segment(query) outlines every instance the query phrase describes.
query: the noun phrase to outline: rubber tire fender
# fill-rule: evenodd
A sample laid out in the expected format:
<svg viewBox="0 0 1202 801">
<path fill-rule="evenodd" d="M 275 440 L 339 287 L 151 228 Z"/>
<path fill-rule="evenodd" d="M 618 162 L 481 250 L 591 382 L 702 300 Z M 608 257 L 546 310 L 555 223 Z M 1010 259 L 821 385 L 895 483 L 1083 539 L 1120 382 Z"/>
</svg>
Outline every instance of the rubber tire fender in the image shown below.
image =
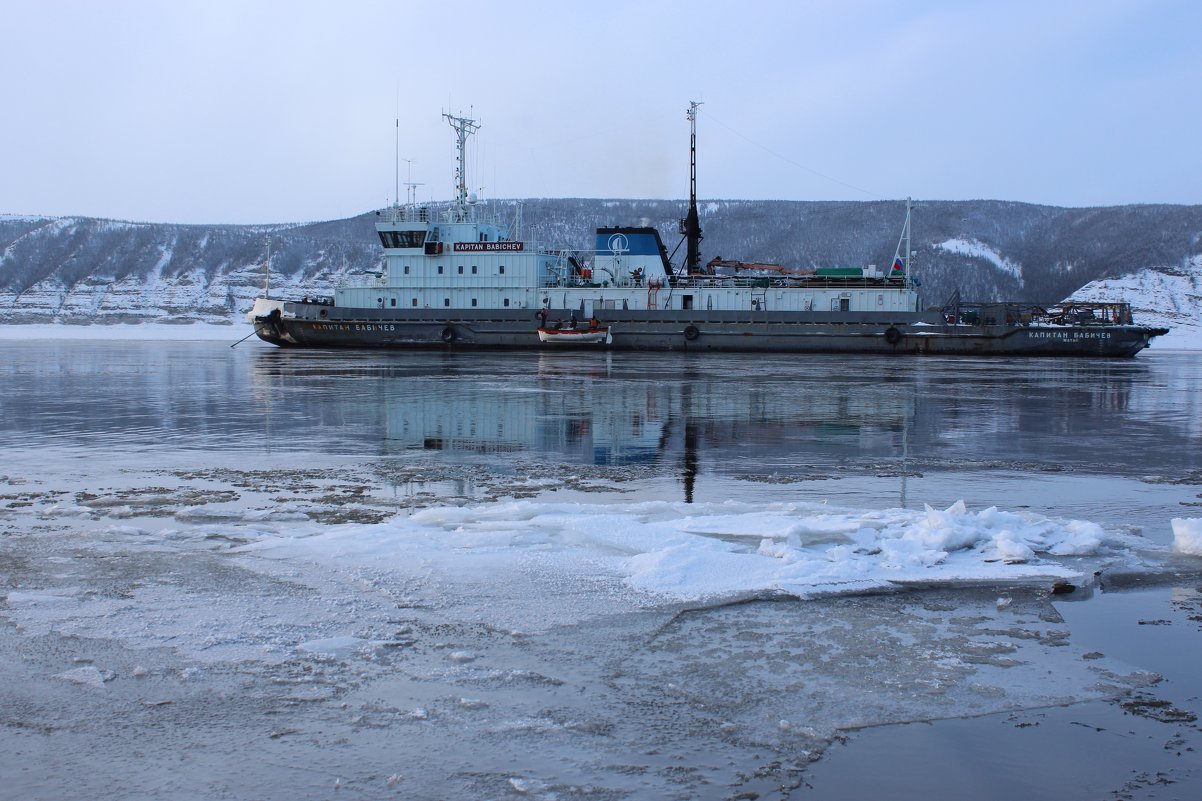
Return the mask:
<svg viewBox="0 0 1202 801">
<path fill-rule="evenodd" d="M 456 337 L 456 331 L 450 326 L 446 326 L 441 333 L 441 338 L 444 343 L 451 343 L 455 341 Z"/>
<path fill-rule="evenodd" d="M 902 333 L 895 327 L 891 325 L 884 333 L 884 337 L 886 342 L 891 345 L 896 345 L 902 340 Z"/>
<path fill-rule="evenodd" d="M 695 326 L 690 324 L 683 330 L 683 334 L 686 340 L 693 341 L 699 337 L 700 333 L 699 329 Z"/>
</svg>

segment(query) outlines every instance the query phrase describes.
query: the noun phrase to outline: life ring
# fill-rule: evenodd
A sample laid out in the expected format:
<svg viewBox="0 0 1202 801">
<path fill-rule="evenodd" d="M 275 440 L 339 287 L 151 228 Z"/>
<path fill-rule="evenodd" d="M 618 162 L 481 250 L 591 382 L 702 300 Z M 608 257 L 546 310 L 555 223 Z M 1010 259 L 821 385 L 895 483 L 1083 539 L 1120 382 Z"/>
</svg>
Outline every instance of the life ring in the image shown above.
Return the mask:
<svg viewBox="0 0 1202 801">
<path fill-rule="evenodd" d="M 683 334 L 686 340 L 693 341 L 697 339 L 700 333 L 699 329 L 695 326 L 690 324 L 684 329 Z"/>
<path fill-rule="evenodd" d="M 441 333 L 441 338 L 444 343 L 452 343 L 456 338 L 456 332 L 451 326 L 445 327 Z"/>
<path fill-rule="evenodd" d="M 890 326 L 884 333 L 884 337 L 887 343 L 891 345 L 895 345 L 901 341 L 902 335 L 900 331 L 895 327 Z"/>
</svg>

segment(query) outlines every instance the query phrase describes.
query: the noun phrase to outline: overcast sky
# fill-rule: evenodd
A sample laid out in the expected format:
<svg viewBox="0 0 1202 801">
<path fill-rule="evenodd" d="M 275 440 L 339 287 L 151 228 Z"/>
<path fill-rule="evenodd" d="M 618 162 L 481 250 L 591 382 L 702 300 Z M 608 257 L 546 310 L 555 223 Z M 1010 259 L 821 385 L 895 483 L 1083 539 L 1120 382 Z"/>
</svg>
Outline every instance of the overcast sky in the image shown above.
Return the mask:
<svg viewBox="0 0 1202 801">
<path fill-rule="evenodd" d="M 1004 199 L 1069 207 L 1147 202 L 1202 204 L 1202 3 L 1195 0 L 1050 0 L 990 2 L 963 0 L 863 0 L 522 2 L 252 2 L 0 0 L 0 154 L 0 213 L 97 216 L 144 221 L 253 223 L 350 217 L 393 201 L 399 108 L 400 181 L 411 173 L 421 200 L 453 195 L 454 141 L 442 111 L 470 114 L 483 125 L 469 150 L 469 184 L 485 197 L 685 198 L 688 193 L 688 101 L 704 101 L 698 119 L 698 188 L 702 199 Z"/>
</svg>

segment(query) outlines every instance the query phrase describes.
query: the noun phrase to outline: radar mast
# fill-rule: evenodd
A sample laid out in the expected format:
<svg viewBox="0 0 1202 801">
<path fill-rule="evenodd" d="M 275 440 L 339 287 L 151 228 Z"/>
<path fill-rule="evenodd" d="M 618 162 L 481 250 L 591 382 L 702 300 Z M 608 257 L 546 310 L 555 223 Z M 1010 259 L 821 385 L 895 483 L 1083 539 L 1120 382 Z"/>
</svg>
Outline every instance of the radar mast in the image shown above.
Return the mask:
<svg viewBox="0 0 1202 801">
<path fill-rule="evenodd" d="M 703 238 L 697 209 L 696 186 L 696 111 L 701 102 L 690 101 L 687 118 L 690 122 L 690 201 L 687 215 L 681 222 L 681 233 L 686 237 L 687 245 L 685 266 L 687 275 L 694 275 L 700 273 L 700 258 L 699 243 Z"/>
<path fill-rule="evenodd" d="M 457 139 L 458 164 L 456 176 L 457 206 L 460 214 L 466 214 L 468 203 L 468 194 L 466 184 L 466 141 L 468 136 L 474 134 L 481 126 L 473 119 L 462 117 L 457 117 L 445 112 L 443 115 L 456 133 Z"/>
</svg>

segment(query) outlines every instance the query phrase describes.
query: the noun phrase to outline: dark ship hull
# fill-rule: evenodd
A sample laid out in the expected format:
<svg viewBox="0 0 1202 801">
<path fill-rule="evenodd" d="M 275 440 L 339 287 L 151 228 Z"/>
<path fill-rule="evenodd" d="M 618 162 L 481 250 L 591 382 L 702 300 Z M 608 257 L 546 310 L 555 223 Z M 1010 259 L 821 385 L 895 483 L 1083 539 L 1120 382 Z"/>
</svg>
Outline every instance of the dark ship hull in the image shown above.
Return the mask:
<svg viewBox="0 0 1202 801">
<path fill-rule="evenodd" d="M 972 324 L 951 324 L 943 312 L 873 313 L 665 310 L 606 310 L 602 323 L 609 327 L 610 341 L 581 343 L 580 349 L 651 351 L 701 351 L 998 356 L 1051 356 L 1132 357 L 1168 329 L 1122 324 L 1031 325 L 998 323 L 988 320 Z M 549 348 L 537 335 L 541 320 L 529 310 L 431 310 L 345 309 L 317 303 L 289 302 L 265 316 L 254 317 L 255 333 L 264 341 L 283 347 L 340 348 L 444 349 L 448 350 Z"/>
</svg>

